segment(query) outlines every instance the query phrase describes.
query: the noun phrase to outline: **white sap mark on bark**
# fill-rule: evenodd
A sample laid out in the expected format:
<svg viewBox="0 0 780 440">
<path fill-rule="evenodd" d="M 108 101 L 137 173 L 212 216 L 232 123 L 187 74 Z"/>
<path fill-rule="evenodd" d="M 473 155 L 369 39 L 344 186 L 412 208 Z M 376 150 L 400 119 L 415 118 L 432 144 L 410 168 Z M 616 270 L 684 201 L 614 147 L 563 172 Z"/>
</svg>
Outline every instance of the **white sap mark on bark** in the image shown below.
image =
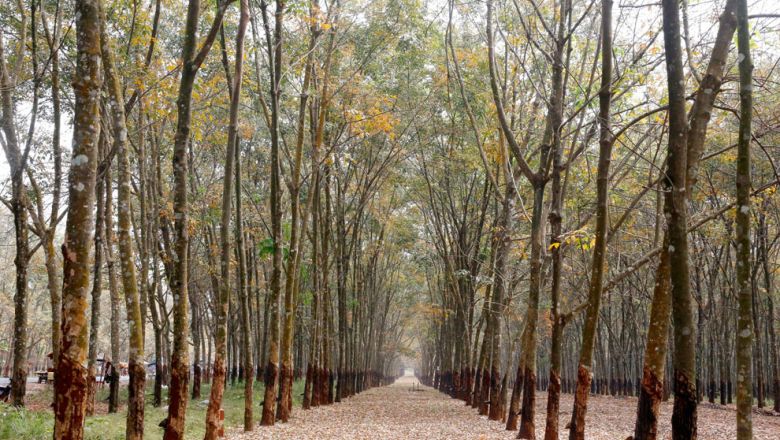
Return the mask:
<svg viewBox="0 0 780 440">
<path fill-rule="evenodd" d="M 85 188 L 84 184 L 80 182 L 74 186 L 74 189 L 79 192 L 83 191 Z"/>
<path fill-rule="evenodd" d="M 73 158 L 72 163 L 73 166 L 80 166 L 88 163 L 89 159 L 87 156 L 83 154 L 79 154 Z"/>
</svg>

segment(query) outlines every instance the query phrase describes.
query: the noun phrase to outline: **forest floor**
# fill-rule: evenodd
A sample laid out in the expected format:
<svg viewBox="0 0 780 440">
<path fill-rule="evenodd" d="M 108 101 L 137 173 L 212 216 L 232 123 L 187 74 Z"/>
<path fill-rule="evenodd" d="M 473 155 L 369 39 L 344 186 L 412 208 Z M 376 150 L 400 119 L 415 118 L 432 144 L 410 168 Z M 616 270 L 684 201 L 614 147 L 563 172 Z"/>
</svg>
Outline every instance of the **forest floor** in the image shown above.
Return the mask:
<svg viewBox="0 0 780 440">
<path fill-rule="evenodd" d="M 50 385 L 28 385 L 28 392 L 25 400 L 26 408 L 20 410 L 0 402 L 0 440 L 50 440 L 53 435 L 54 420 L 50 405 L 52 397 L 52 389 Z M 86 417 L 84 440 L 125 440 L 125 431 L 127 388 L 124 382 L 120 388 L 120 407 L 117 413 L 109 414 L 106 400 L 108 396 L 108 386 L 97 389 L 95 416 Z M 205 432 L 205 416 L 210 390 L 209 384 L 203 382 L 201 399 L 189 401 L 186 412 L 185 439 L 202 439 Z M 223 406 L 225 413 L 225 425 L 229 427 L 243 427 L 244 405 L 244 386 L 241 382 L 225 387 Z M 168 406 L 154 407 L 152 403 L 153 381 L 147 381 L 145 415 L 144 421 L 145 439 L 161 439 L 163 431 L 158 425 L 167 416 Z M 255 382 L 253 395 L 256 421 L 260 419 L 258 402 L 262 401 L 264 390 L 262 383 Z M 304 381 L 295 381 L 294 386 L 294 403 L 295 411 L 300 413 L 300 396 L 303 391 Z M 163 388 L 163 402 L 167 401 L 167 388 Z"/>
<path fill-rule="evenodd" d="M 507 440 L 515 438 L 516 432 L 505 431 L 503 423 L 489 421 L 486 417 L 477 415 L 476 410 L 431 388 L 417 385 L 417 391 L 412 391 L 416 378 L 405 375 L 390 386 L 370 389 L 341 403 L 305 411 L 294 411 L 290 423 L 278 423 L 272 427 L 259 427 L 247 434 L 233 429 L 227 437 L 232 440 L 283 439 L 307 440 L 366 439 L 399 440 L 403 439 L 492 440 Z M 585 438 L 596 440 L 622 440 L 632 434 L 637 399 L 605 396 L 590 396 Z M 699 408 L 699 440 L 736 439 L 734 407 L 703 404 Z M 780 416 L 754 413 L 754 439 L 759 440 L 780 440 Z M 672 403 L 668 402 L 661 406 L 660 440 L 671 438 L 670 423 Z M 546 401 L 546 393 L 538 393 L 536 412 L 537 438 L 543 438 Z M 561 438 L 569 438 L 563 427 L 569 421 L 573 395 L 563 395 L 561 401 Z"/>
</svg>

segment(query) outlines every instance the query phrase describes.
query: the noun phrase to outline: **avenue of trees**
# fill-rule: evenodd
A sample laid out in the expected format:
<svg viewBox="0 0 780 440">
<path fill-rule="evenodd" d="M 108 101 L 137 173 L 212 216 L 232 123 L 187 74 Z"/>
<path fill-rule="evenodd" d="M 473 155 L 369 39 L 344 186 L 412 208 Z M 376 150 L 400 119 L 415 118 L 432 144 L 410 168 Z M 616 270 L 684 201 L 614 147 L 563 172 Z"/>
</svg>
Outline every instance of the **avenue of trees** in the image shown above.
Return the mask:
<svg viewBox="0 0 780 440">
<path fill-rule="evenodd" d="M 186 0 L 18 0 L 0 4 L 0 143 L 3 149 L 0 273 L 0 376 L 10 378 L 8 403 L 21 409 L 29 398 L 27 377 L 48 369 L 55 373 L 51 407 L 55 439 L 83 439 L 86 419 L 96 413 L 97 378 L 111 373 L 108 412 L 126 408 L 126 439 L 158 436 L 143 428 L 147 406 L 167 407 L 163 439 L 184 439 L 189 404 L 206 399 L 204 439 L 217 439 L 225 429 L 221 414 L 227 387 L 242 387 L 244 431 L 288 421 L 293 411 L 337 403 L 369 388 L 390 384 L 403 366 L 415 366 L 418 380 L 456 398 L 525 439 L 587 439 L 589 395 L 637 396 L 634 440 L 658 438 L 660 402 L 673 400 L 673 439 L 696 439 L 698 403 L 735 404 L 738 440 L 752 439 L 751 419 L 754 408 L 780 409 L 779 305 L 775 280 L 780 261 L 779 133 L 780 129 L 780 13 L 770 0 L 478 0 Z M 536 401 L 546 399 L 545 427 L 536 424 Z M 574 394 L 574 408 L 561 408 L 561 393 Z"/>
</svg>

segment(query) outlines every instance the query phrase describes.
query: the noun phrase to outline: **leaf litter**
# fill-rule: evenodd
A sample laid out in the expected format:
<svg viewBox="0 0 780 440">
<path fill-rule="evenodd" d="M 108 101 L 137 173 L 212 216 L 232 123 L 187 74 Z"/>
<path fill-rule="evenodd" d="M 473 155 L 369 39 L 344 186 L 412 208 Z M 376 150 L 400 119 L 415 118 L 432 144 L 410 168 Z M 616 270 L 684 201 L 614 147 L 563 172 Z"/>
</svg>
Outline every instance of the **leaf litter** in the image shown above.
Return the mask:
<svg viewBox="0 0 780 440">
<path fill-rule="evenodd" d="M 277 422 L 273 427 L 256 426 L 253 432 L 244 433 L 239 430 L 231 430 L 227 436 L 232 440 L 294 439 L 299 440 L 381 439 L 394 440 L 438 439 L 445 440 L 513 440 L 517 433 L 504 430 L 504 423 L 489 420 L 461 401 L 450 397 L 431 388 L 419 385 L 413 376 L 403 376 L 390 386 L 371 389 L 338 403 L 306 410 L 296 408 L 288 423 Z M 595 440 L 623 440 L 632 435 L 636 408 L 636 398 L 591 395 L 589 401 L 585 438 Z M 699 440 L 723 440 L 736 438 L 736 414 L 734 405 L 723 406 L 704 403 L 699 406 L 698 417 Z M 754 435 L 755 440 L 780 440 L 780 415 L 764 409 L 753 413 Z M 659 439 L 671 439 L 671 424 L 672 401 L 662 403 L 659 426 Z M 573 395 L 562 394 L 561 398 L 560 439 L 569 438 L 565 427 L 569 420 L 573 403 Z M 536 432 L 539 439 L 544 437 L 546 393 L 539 392 L 536 401 Z"/>
</svg>

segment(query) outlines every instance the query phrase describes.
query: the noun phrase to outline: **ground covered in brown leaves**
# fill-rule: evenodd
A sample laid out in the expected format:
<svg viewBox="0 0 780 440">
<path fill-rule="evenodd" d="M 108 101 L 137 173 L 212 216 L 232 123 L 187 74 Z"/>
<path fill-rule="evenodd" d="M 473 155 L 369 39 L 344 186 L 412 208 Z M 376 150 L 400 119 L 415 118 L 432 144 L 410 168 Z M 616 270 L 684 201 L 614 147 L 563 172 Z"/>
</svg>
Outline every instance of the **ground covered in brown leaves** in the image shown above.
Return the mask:
<svg viewBox="0 0 780 440">
<path fill-rule="evenodd" d="M 418 391 L 412 391 L 416 378 L 403 376 L 394 385 L 368 390 L 341 403 L 305 411 L 297 409 L 288 424 L 277 423 L 274 427 L 256 427 L 252 433 L 231 432 L 228 438 L 235 440 L 280 439 L 312 440 L 347 439 L 386 439 L 390 440 L 413 439 L 444 439 L 448 440 L 471 439 L 514 439 L 516 433 L 505 431 L 502 423 L 489 421 L 464 404 L 430 388 L 418 386 Z M 636 400 L 632 398 L 591 396 L 587 420 L 586 438 L 597 440 L 623 440 L 632 433 Z M 702 404 L 699 409 L 699 440 L 723 440 L 735 438 L 735 408 Z M 754 414 L 754 435 L 757 440 L 780 440 L 780 415 Z M 543 437 L 546 394 L 538 393 L 536 410 L 537 438 Z M 661 439 L 671 438 L 670 425 L 672 406 L 670 402 L 662 405 Z M 572 395 L 563 395 L 561 405 L 561 430 L 569 420 L 572 403 Z M 568 438 L 567 432 L 561 432 L 561 438 Z"/>
</svg>

